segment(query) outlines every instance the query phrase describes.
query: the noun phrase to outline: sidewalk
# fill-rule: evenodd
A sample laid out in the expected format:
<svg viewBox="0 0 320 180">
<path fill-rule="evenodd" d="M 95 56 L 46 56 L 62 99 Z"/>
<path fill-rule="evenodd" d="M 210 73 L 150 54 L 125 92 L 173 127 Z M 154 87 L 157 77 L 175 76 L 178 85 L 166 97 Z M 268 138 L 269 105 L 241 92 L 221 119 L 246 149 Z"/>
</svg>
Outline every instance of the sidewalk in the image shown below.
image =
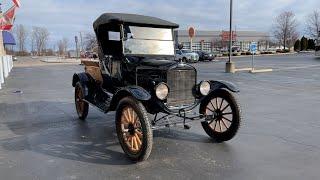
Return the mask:
<svg viewBox="0 0 320 180">
<path fill-rule="evenodd" d="M 68 58 L 54 57 L 42 57 L 44 58 L 40 59 L 40 61 L 48 63 L 79 63 L 82 61 L 79 59 Z"/>
</svg>

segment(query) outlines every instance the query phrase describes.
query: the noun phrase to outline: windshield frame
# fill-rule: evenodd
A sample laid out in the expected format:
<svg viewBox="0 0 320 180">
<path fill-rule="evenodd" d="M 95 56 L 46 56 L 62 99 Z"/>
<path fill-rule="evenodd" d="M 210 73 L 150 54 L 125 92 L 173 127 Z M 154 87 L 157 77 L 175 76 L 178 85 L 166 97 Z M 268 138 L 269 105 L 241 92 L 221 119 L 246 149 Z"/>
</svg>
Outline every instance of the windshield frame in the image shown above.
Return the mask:
<svg viewBox="0 0 320 180">
<path fill-rule="evenodd" d="M 173 28 L 155 28 L 157 29 L 167 29 L 171 30 L 172 40 L 160 40 L 152 39 L 154 41 L 161 41 L 172 42 L 173 46 L 173 53 L 171 54 L 143 54 L 125 53 L 125 43 L 128 39 L 125 36 L 125 29 L 123 24 L 121 24 L 120 30 L 121 28 L 121 33 L 122 51 L 123 55 L 128 56 L 157 56 L 170 57 L 174 57 L 175 55 L 175 51 L 174 44 L 175 46 L 174 32 Z M 131 26 L 134 27 L 141 27 L 150 28 L 154 28 L 154 27 L 143 26 L 133 25 Z M 151 39 L 147 39 L 140 38 L 136 40 L 151 40 Z M 132 25 L 124 25 L 129 27 Z"/>
</svg>

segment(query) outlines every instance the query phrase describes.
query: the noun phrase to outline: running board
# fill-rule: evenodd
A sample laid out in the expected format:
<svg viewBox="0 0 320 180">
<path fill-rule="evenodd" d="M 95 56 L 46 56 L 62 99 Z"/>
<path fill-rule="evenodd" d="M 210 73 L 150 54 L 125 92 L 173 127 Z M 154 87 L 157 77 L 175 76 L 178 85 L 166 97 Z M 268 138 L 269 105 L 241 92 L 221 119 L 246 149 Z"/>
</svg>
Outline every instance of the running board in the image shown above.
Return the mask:
<svg viewBox="0 0 320 180">
<path fill-rule="evenodd" d="M 102 102 L 100 105 L 98 105 L 94 104 L 89 101 L 85 99 L 82 100 L 98 110 L 104 113 L 107 113 L 109 111 L 106 109 L 102 109 L 107 107 L 106 106 L 105 104 L 104 106 Z"/>
</svg>

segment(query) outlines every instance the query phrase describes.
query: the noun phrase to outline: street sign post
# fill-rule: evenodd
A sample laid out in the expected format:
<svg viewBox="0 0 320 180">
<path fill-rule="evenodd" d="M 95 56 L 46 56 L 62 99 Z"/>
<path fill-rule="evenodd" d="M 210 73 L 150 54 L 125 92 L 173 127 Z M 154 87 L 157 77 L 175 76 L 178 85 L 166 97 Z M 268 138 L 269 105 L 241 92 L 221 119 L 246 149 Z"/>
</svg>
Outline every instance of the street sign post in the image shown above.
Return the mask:
<svg viewBox="0 0 320 180">
<path fill-rule="evenodd" d="M 191 52 L 192 50 L 193 44 L 192 46 L 193 42 L 192 42 L 194 35 L 195 37 L 195 28 L 194 27 L 190 27 L 188 30 L 190 41 L 190 48 Z"/>
<path fill-rule="evenodd" d="M 252 72 L 254 69 L 254 55 L 256 54 L 257 48 L 257 43 L 255 42 L 251 42 L 250 47 L 250 51 L 252 55 L 252 65 L 251 63 L 252 67 Z"/>
</svg>

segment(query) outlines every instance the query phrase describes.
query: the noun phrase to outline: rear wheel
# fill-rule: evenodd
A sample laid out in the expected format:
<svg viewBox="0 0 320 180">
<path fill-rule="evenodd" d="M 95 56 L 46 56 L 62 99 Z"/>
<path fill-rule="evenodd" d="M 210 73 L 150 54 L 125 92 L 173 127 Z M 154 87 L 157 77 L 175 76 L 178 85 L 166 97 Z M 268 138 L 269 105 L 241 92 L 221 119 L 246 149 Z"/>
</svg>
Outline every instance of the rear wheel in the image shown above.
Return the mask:
<svg viewBox="0 0 320 180">
<path fill-rule="evenodd" d="M 83 101 L 84 97 L 84 90 L 80 82 L 77 82 L 75 88 L 75 104 L 77 113 L 80 120 L 85 120 L 87 117 L 89 108 L 89 104 L 87 102 Z"/>
<path fill-rule="evenodd" d="M 116 129 L 118 138 L 122 148 L 125 153 L 131 160 L 136 161 L 142 161 L 147 159 L 151 153 L 153 140 L 153 136 L 151 127 L 146 110 L 142 103 L 138 101 L 131 97 L 126 97 L 121 100 L 118 106 L 116 114 Z"/>
<path fill-rule="evenodd" d="M 212 138 L 218 142 L 227 141 L 233 138 L 236 134 L 240 126 L 241 120 L 241 114 L 240 107 L 234 96 L 229 91 L 225 90 L 217 90 L 213 95 L 202 102 L 200 106 L 200 113 L 205 115 L 206 119 L 202 124 L 203 128 L 208 135 Z"/>
</svg>

